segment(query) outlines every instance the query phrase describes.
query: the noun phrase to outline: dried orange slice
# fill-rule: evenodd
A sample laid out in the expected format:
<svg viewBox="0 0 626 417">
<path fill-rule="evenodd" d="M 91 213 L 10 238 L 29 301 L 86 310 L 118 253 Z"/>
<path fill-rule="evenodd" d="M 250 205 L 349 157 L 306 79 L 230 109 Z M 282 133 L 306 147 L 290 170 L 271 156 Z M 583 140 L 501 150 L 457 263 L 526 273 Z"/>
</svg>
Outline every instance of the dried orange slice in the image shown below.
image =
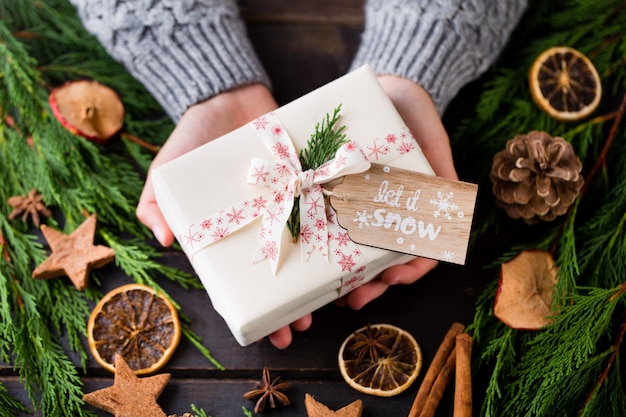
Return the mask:
<svg viewBox="0 0 626 417">
<path fill-rule="evenodd" d="M 163 367 L 175 350 L 180 340 L 181 329 L 177 311 L 171 302 L 152 288 L 141 284 L 127 284 L 110 291 L 97 304 L 90 315 L 87 328 L 89 348 L 97 362 L 110 372 L 114 372 L 115 355 L 119 353 L 137 375 L 149 374 Z"/>
<path fill-rule="evenodd" d="M 601 81 L 596 69 L 590 60 L 582 53 L 572 48 L 563 46 L 556 46 L 548 49 L 538 56 L 532 65 L 529 74 L 529 82 L 532 98 L 541 109 L 552 117 L 560 121 L 574 121 L 582 119 L 591 114 L 598 107 L 602 93 Z"/>
<path fill-rule="evenodd" d="M 349 385 L 360 392 L 376 396 L 387 397 L 397 395 L 409 388 L 419 374 L 422 364 L 422 356 L 420 347 L 411 334 L 404 330 L 395 326 L 387 324 L 377 324 L 364 327 L 354 332 L 343 342 L 339 352 L 339 366 L 342 376 Z"/>
</svg>

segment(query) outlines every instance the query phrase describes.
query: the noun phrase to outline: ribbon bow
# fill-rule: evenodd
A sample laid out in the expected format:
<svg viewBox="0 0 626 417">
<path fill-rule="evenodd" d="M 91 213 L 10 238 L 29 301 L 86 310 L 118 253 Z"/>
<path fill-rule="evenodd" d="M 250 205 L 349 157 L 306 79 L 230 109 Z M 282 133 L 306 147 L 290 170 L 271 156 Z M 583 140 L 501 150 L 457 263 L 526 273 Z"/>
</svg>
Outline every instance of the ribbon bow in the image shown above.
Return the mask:
<svg viewBox="0 0 626 417">
<path fill-rule="evenodd" d="M 329 232 L 337 230 L 330 230 L 322 185 L 342 176 L 366 171 L 372 165 L 356 142 L 346 142 L 337 151 L 335 157 L 314 170 L 302 171 L 302 166 L 292 142 L 283 126 L 272 112 L 254 121 L 253 126 L 262 142 L 275 158 L 271 161 L 253 157 L 247 179 L 248 183 L 264 186 L 274 190 L 263 215 L 258 248 L 254 260 L 259 261 L 266 259 L 271 263 L 274 273 L 277 268 L 281 237 L 291 213 L 295 198 L 299 196 L 301 248 L 303 256 L 306 260 L 316 250 L 324 256 L 329 256 Z"/>
<path fill-rule="evenodd" d="M 300 219 L 300 237 L 303 256 L 307 259 L 315 250 L 338 266 L 342 276 L 342 284 L 339 292 L 340 296 L 359 286 L 365 277 L 366 262 L 358 247 L 349 237 L 347 232 L 338 224 L 334 210 L 324 202 L 323 184 L 345 175 L 366 171 L 370 166 L 370 161 L 385 163 L 415 149 L 415 140 L 406 127 L 400 131 L 375 140 L 363 150 L 356 142 L 348 142 L 342 145 L 333 159 L 314 170 L 303 171 L 299 158 L 285 129 L 275 114 L 269 113 L 249 123 L 275 159 L 271 161 L 253 157 L 247 177 L 247 183 L 268 187 L 270 191 L 238 203 L 190 225 L 187 231 L 180 234 L 178 240 L 189 258 L 207 246 L 226 237 L 261 216 L 262 222 L 259 233 L 259 243 L 253 261 L 269 260 L 274 275 L 277 271 L 282 235 L 293 207 L 295 197 L 299 197 Z"/>
</svg>

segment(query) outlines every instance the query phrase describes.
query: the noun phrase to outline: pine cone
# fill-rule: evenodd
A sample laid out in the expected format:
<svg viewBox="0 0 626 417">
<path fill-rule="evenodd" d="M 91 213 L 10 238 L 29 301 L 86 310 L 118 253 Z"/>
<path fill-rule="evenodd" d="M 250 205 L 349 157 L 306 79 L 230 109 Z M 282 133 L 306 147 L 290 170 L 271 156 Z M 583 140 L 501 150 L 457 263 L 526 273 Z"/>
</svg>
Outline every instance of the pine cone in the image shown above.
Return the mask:
<svg viewBox="0 0 626 417">
<path fill-rule="evenodd" d="M 574 151 L 572 146 L 561 137 L 553 137 L 543 131 L 532 131 L 525 135 L 517 135 L 506 143 L 506 148 L 495 155 L 490 175 L 497 206 L 504 209 L 511 218 L 517 219 L 522 218 L 527 224 L 534 224 L 540 220 L 551 221 L 564 214 L 579 194 L 584 181 L 580 173 L 582 169 L 582 163 Z"/>
</svg>

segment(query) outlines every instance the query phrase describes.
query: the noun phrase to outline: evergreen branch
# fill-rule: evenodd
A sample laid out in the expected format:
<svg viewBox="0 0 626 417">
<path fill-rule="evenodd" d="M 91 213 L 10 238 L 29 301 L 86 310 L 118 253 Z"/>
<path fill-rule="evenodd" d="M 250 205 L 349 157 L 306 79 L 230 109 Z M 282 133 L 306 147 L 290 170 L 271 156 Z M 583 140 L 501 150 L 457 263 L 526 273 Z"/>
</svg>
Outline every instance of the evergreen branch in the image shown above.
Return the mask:
<svg viewBox="0 0 626 417">
<path fill-rule="evenodd" d="M 5 416 L 9 416 L 17 414 L 17 412 L 21 412 L 25 413 L 32 414 L 32 411 L 27 408 L 27 407 L 17 400 L 11 397 L 6 387 L 0 381 L 0 415 Z"/>
<path fill-rule="evenodd" d="M 187 327 L 183 326 L 182 331 L 189 341 L 209 360 L 217 369 L 221 370 L 225 370 L 225 367 L 214 358 L 208 349 L 204 346 L 200 337 L 196 334 L 190 331 Z"/>
<path fill-rule="evenodd" d="M 605 165 L 607 156 L 615 139 L 626 109 L 626 94 L 624 94 L 617 110 L 607 138 L 603 147 L 594 165 L 585 178 L 585 183 L 579 195 L 584 195 L 590 186 L 601 167 Z"/>
<path fill-rule="evenodd" d="M 588 409 L 588 406 L 607 380 L 610 372 L 619 352 L 626 333 L 626 314 L 622 314 L 623 318 L 620 328 L 615 340 L 610 349 L 611 352 L 602 372 L 599 377 L 593 390 L 588 394 L 583 403 L 583 405 L 577 415 L 580 417 L 584 414 L 585 409 Z M 626 292 L 626 283 L 624 283 L 616 293 L 611 298 L 611 302 Z"/>
<path fill-rule="evenodd" d="M 194 414 L 194 417 L 208 417 L 205 411 L 199 408 L 194 404 L 191 404 L 191 408 Z"/>
<path fill-rule="evenodd" d="M 316 123 L 314 133 L 310 136 L 305 148 L 301 149 L 299 156 L 303 171 L 314 170 L 333 158 L 338 150 L 346 141 L 345 126 L 336 126 L 340 118 L 341 104 L 334 109 L 332 116 L 327 113 L 321 122 Z M 294 204 L 287 225 L 291 233 L 293 242 L 295 243 L 300 233 L 300 220 L 299 197 L 295 197 Z"/>
</svg>

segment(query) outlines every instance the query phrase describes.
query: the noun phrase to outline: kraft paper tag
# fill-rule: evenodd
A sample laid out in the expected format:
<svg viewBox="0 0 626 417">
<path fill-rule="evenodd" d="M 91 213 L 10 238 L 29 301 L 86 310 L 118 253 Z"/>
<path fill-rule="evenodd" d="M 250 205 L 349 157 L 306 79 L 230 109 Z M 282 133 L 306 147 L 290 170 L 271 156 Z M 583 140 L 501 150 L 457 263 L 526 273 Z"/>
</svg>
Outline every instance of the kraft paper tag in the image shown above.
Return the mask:
<svg viewBox="0 0 626 417">
<path fill-rule="evenodd" d="M 334 188 L 329 201 L 336 211 L 339 224 L 347 230 L 350 238 L 357 243 L 452 263 L 461 265 L 465 263 L 478 187 L 474 184 L 468 183 L 373 163 L 371 168 L 363 173 L 345 176 L 342 183 Z"/>
</svg>

